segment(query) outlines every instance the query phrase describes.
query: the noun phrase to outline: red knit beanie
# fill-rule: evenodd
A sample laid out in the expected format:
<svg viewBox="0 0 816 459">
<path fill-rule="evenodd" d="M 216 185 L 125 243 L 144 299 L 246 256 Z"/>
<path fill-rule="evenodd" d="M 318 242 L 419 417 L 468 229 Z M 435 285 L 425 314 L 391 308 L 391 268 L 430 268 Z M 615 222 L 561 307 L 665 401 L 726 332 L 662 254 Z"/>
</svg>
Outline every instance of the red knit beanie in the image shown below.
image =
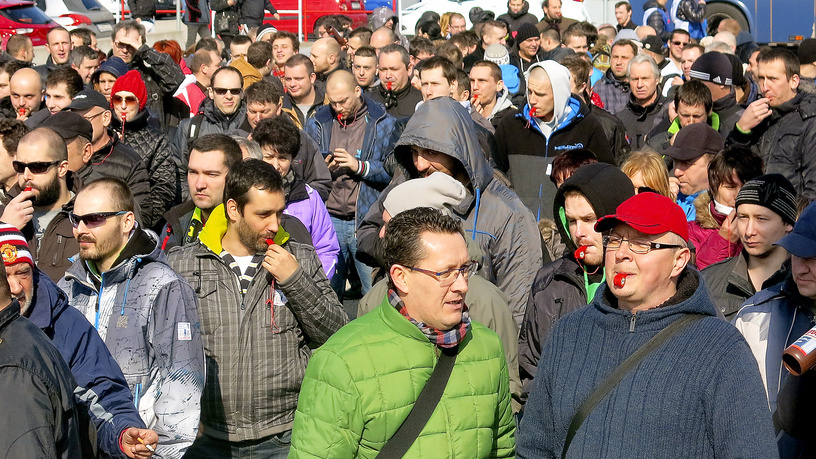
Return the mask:
<svg viewBox="0 0 816 459">
<path fill-rule="evenodd" d="M 146 86 L 138 70 L 130 70 L 115 81 L 111 93 L 113 95 L 121 91 L 127 91 L 133 93 L 139 101 L 139 110 L 142 111 L 147 103 L 147 97 Z M 112 103 L 110 107 L 114 107 Z"/>
</svg>

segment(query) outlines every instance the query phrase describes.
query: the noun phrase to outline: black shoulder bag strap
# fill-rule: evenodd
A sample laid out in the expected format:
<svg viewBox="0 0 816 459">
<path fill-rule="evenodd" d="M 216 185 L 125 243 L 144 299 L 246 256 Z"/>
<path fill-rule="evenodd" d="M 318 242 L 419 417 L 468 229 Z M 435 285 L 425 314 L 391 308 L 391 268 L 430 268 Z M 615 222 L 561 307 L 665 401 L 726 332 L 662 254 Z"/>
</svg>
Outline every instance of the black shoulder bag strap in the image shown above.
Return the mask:
<svg viewBox="0 0 816 459">
<path fill-rule="evenodd" d="M 627 374 L 650 354 L 667 341 L 695 322 L 707 316 L 700 314 L 688 314 L 673 322 L 654 336 L 620 364 L 608 378 L 595 388 L 593 392 L 585 399 L 573 417 L 569 429 L 562 451 L 561 459 L 565 458 L 571 442 L 581 425 L 594 408 Z"/>
<path fill-rule="evenodd" d="M 402 458 L 411 446 L 430 418 L 441 398 L 450 376 L 458 353 L 458 346 L 451 348 L 441 348 L 441 354 L 428 381 L 420 393 L 410 413 L 395 433 L 386 443 L 377 456 L 378 459 Z"/>
</svg>

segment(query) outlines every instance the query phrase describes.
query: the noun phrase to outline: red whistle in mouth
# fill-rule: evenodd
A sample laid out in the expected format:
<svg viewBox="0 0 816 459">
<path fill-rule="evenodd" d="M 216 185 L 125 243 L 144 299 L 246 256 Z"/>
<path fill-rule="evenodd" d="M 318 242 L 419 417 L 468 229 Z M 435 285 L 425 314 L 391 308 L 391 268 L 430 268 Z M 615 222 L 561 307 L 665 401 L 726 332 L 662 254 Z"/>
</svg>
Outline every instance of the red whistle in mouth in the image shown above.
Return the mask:
<svg viewBox="0 0 816 459">
<path fill-rule="evenodd" d="M 27 187 L 25 187 L 23 191 L 32 191 L 33 188 L 29 186 Z"/>
<path fill-rule="evenodd" d="M 577 260 L 581 260 L 585 259 L 588 246 L 582 245 L 574 252 L 574 256 Z"/>
<path fill-rule="evenodd" d="M 271 238 L 264 239 L 269 247 L 269 245 L 274 245 L 275 243 L 273 239 Z"/>
<path fill-rule="evenodd" d="M 386 83 L 386 89 L 390 91 L 391 89 L 392 91 L 393 83 L 394 82 L 389 81 L 387 82 Z"/>
<path fill-rule="evenodd" d="M 473 100 L 475 101 L 478 100 L 479 95 L 478 94 L 474 94 L 473 96 Z"/>
<path fill-rule="evenodd" d="M 627 275 L 622 273 L 621 273 L 614 275 L 613 282 L 614 286 L 618 288 L 622 288 L 625 284 Z"/>
<path fill-rule="evenodd" d="M 25 116 L 25 112 L 26 112 L 25 108 L 19 108 L 18 111 L 19 116 Z"/>
<path fill-rule="evenodd" d="M 342 121 L 342 114 L 340 113 L 338 113 L 337 116 L 338 121 Z"/>
<path fill-rule="evenodd" d="M 529 116 L 532 118 L 536 116 L 537 107 L 531 107 L 529 111 Z"/>
</svg>

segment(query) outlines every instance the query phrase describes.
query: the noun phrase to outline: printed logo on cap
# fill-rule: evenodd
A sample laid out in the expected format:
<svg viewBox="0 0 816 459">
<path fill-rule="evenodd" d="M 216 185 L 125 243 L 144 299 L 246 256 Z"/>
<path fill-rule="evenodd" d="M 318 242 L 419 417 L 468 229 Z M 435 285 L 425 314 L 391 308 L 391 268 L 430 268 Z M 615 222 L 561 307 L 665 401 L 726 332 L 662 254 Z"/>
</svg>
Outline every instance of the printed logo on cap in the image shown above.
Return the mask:
<svg viewBox="0 0 816 459">
<path fill-rule="evenodd" d="M 17 260 L 18 254 L 17 248 L 13 245 L 7 243 L 0 246 L 0 252 L 5 263 L 9 263 L 9 264 L 13 263 Z"/>
</svg>

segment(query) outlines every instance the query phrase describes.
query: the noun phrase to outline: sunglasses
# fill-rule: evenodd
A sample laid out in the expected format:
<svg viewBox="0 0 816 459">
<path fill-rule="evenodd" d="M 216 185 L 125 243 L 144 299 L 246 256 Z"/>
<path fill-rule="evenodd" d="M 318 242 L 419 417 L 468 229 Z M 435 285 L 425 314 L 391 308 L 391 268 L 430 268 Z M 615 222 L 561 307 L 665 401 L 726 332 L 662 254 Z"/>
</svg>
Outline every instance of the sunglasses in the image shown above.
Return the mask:
<svg viewBox="0 0 816 459">
<path fill-rule="evenodd" d="M 125 214 L 129 211 L 110 211 L 108 212 L 98 212 L 81 215 L 77 215 L 73 213 L 68 213 L 68 219 L 73 228 L 78 228 L 80 222 L 84 223 L 87 228 L 94 228 L 99 227 L 105 224 L 108 218 Z"/>
<path fill-rule="evenodd" d="M 27 168 L 34 174 L 42 174 L 46 172 L 49 168 L 62 162 L 62 160 L 57 160 L 48 162 L 46 161 L 42 161 L 26 163 L 14 160 L 12 163 L 13 168 L 16 173 L 20 174 L 24 173 Z"/>
<path fill-rule="evenodd" d="M 111 95 L 111 100 L 112 104 L 116 105 L 121 104 L 124 99 L 127 105 L 136 105 L 139 103 L 138 99 L 134 96 L 127 96 L 123 97 L 119 95 Z"/>
<path fill-rule="evenodd" d="M 689 43 L 686 42 L 674 41 L 673 41 L 671 43 L 676 46 L 684 46 Z"/>
<path fill-rule="evenodd" d="M 227 94 L 227 92 L 234 96 L 240 95 L 243 92 L 242 88 L 222 88 L 212 87 L 213 91 L 218 95 L 223 96 Z"/>
</svg>

